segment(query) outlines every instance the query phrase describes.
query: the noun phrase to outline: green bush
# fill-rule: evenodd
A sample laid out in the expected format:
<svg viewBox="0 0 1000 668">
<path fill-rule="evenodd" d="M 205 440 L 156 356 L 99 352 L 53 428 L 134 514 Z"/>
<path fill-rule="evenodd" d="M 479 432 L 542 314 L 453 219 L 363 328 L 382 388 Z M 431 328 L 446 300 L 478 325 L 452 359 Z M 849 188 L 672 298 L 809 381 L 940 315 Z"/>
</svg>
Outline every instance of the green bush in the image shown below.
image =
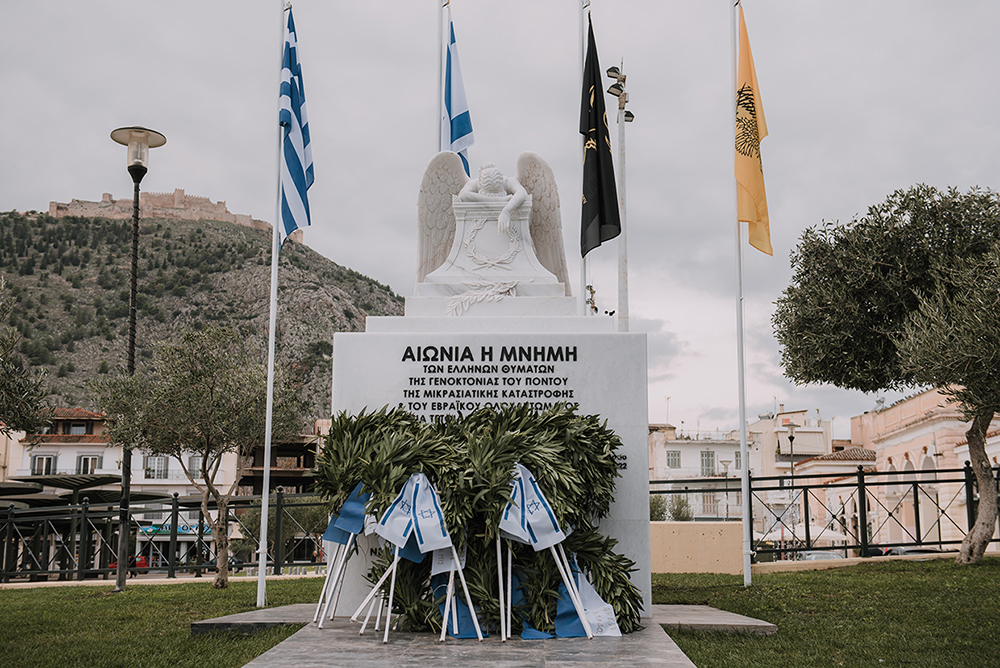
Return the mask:
<svg viewBox="0 0 1000 668">
<path fill-rule="evenodd" d="M 649 505 L 650 521 L 665 521 L 667 518 L 667 502 L 664 494 L 650 494 Z"/>
</svg>

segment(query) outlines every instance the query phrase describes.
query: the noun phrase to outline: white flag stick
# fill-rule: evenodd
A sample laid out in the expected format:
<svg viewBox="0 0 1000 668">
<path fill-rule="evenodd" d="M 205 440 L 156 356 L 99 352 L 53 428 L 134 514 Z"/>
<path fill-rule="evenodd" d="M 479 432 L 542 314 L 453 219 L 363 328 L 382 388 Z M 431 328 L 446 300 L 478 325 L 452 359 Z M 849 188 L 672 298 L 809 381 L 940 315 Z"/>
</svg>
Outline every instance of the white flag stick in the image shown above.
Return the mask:
<svg viewBox="0 0 1000 668">
<path fill-rule="evenodd" d="M 376 603 L 379 607 L 378 617 L 376 621 L 376 632 L 378 629 L 378 619 L 380 619 L 381 613 L 382 598 L 380 596 L 375 599 L 373 599 L 369 606 L 363 623 L 360 631 L 360 635 L 363 635 L 366 629 L 373 611 L 375 609 Z"/>
<path fill-rule="evenodd" d="M 501 537 L 498 532 L 496 540 L 497 566 L 498 580 L 498 595 L 500 615 L 500 626 L 501 642 L 505 642 L 509 635 L 505 626 L 505 616 L 504 590 Z"/>
<path fill-rule="evenodd" d="M 507 570 L 508 574 L 507 583 L 507 619 L 506 624 L 509 635 L 512 624 L 512 551 L 509 539 L 508 541 L 507 562 Z"/>
<path fill-rule="evenodd" d="M 346 545 L 344 550 L 340 552 L 338 561 L 333 578 L 332 588 L 326 599 L 326 604 L 322 614 L 318 623 L 318 628 L 322 629 L 327 618 L 332 619 L 335 611 L 334 600 L 334 591 L 343 577 L 346 564 L 347 557 L 355 535 L 351 534 Z M 330 608 L 334 608 L 332 612 Z"/>
<path fill-rule="evenodd" d="M 379 594 L 380 589 L 388 578 L 394 566 L 399 559 L 398 548 L 396 548 L 396 556 L 391 567 L 385 571 L 379 581 L 374 586 L 357 610 L 351 617 L 351 621 L 356 622 L 358 621 L 358 617 L 371 600 L 377 594 Z"/>
<path fill-rule="evenodd" d="M 333 601 L 332 608 L 329 615 L 329 619 L 333 620 L 337 609 L 342 588 L 346 575 L 347 562 L 350 556 L 350 549 L 353 543 L 356 538 L 356 534 L 351 534 L 345 547 L 342 553 L 342 562 L 341 567 L 338 573 L 333 586 Z"/>
<path fill-rule="evenodd" d="M 447 586 L 443 613 L 442 614 L 442 627 L 439 642 L 444 642 L 446 638 L 447 628 L 449 620 L 449 614 L 452 609 L 451 602 L 453 592 L 455 571 L 452 568 L 449 572 L 449 578 Z M 457 621 L 452 629 L 457 636 Z"/>
<path fill-rule="evenodd" d="M 558 554 L 554 546 L 549 548 L 565 585 L 568 593 L 588 638 L 593 638 L 589 624 L 586 619 L 585 611 L 581 603 L 576 597 L 574 588 L 569 582 L 570 577 L 566 572 Z"/>
<path fill-rule="evenodd" d="M 565 569 L 570 578 L 570 585 L 573 589 L 573 593 L 580 605 L 580 607 L 586 611 L 582 603 L 582 598 L 579 587 L 573 574 L 572 567 L 564 550 L 562 543 L 558 543 L 557 547 L 564 564 Z M 588 631 L 588 635 L 593 634 L 589 624 L 589 619 L 584 615 L 581 619 L 584 626 Z"/>
<path fill-rule="evenodd" d="M 339 557 L 339 551 L 343 546 L 338 544 L 334 556 L 334 560 L 327 562 L 327 573 L 314 616 L 313 623 L 317 622 L 320 616 L 320 613 L 323 608 L 323 604 L 328 594 L 328 589 L 334 573 L 333 564 Z"/>
<path fill-rule="evenodd" d="M 392 609 L 396 576 L 399 560 L 399 547 L 395 546 L 395 557 L 391 569 L 391 576 L 388 603 L 386 613 L 386 623 L 383 641 L 384 644 L 387 643 L 391 624 Z"/>
<path fill-rule="evenodd" d="M 465 579 L 460 560 L 454 545 L 451 546 L 453 556 L 471 616 L 478 640 L 482 642 L 483 638 L 477 616 Z"/>
</svg>

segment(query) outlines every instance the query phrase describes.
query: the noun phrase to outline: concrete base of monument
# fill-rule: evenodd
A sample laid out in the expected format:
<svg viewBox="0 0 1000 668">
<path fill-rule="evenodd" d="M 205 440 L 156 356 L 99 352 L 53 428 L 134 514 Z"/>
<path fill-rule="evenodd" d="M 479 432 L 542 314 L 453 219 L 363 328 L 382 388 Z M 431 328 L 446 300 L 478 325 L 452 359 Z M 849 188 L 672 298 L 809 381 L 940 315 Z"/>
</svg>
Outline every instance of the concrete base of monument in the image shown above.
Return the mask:
<svg viewBox="0 0 1000 668">
<path fill-rule="evenodd" d="M 648 440 L 646 334 L 613 332 L 613 318 L 561 316 L 513 317 L 407 317 L 368 318 L 366 332 L 335 334 L 332 412 L 356 413 L 385 406 L 406 408 L 426 421 L 437 421 L 449 414 L 467 414 L 483 407 L 528 403 L 542 410 L 558 402 L 576 403 L 580 414 L 598 414 L 621 439 L 622 470 L 610 516 L 600 521 L 600 532 L 619 540 L 616 550 L 637 563 L 631 578 L 643 595 L 644 617 L 651 609 L 649 505 L 648 498 Z M 364 541 L 350 563 L 338 615 L 353 613 L 371 587 L 363 577 L 369 568 L 375 541 Z"/>
<path fill-rule="evenodd" d="M 366 333 L 405 332 L 436 332 L 497 333 L 510 332 L 533 333 L 554 333 L 563 332 L 586 333 L 614 333 L 616 320 L 608 317 L 553 316 L 546 314 L 539 316 L 527 316 L 503 318 L 469 316 L 458 318 L 426 317 L 417 316 L 395 317 L 385 317 L 371 316 L 366 319 Z"/>
<path fill-rule="evenodd" d="M 572 297 L 558 296 L 519 296 L 506 298 L 498 291 L 505 290 L 504 286 L 489 285 L 476 289 L 466 289 L 448 296 L 428 296 L 406 297 L 405 302 L 405 313 L 407 318 L 414 316 L 435 316 L 459 319 L 471 316 L 575 316 L 577 309 L 576 299 Z M 514 290 L 522 293 L 523 284 L 517 284 Z"/>
</svg>

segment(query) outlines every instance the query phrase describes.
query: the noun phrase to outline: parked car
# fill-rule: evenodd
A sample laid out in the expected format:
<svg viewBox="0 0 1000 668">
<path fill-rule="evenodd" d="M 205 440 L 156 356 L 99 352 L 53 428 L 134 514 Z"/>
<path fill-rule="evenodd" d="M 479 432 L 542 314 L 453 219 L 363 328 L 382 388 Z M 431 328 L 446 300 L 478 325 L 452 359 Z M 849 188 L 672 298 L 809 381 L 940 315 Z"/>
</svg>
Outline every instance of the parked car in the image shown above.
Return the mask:
<svg viewBox="0 0 1000 668">
<path fill-rule="evenodd" d="M 889 547 L 884 554 L 888 555 L 910 555 L 931 554 L 935 555 L 944 554 L 944 552 L 937 548 L 915 547 Z"/>
<path fill-rule="evenodd" d="M 140 574 L 147 574 L 149 571 L 149 562 L 147 557 L 142 555 L 137 556 L 133 555 L 129 557 L 129 569 L 136 568 Z M 109 564 L 109 568 L 116 569 L 117 567 L 117 560 Z"/>
<path fill-rule="evenodd" d="M 828 551 L 807 551 L 799 553 L 798 559 L 806 561 L 819 560 L 827 560 L 844 559 L 843 555 L 836 552 Z"/>
</svg>

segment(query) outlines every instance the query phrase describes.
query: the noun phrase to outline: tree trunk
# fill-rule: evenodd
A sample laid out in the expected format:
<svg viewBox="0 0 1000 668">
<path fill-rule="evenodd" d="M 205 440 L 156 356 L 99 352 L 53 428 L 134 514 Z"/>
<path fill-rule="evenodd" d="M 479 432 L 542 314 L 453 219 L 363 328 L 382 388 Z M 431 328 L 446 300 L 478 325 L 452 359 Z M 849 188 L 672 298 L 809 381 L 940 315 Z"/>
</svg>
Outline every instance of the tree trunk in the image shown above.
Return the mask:
<svg viewBox="0 0 1000 668">
<path fill-rule="evenodd" d="M 213 588 L 223 589 L 228 587 L 229 538 L 228 533 L 228 508 L 227 499 L 221 495 L 214 494 L 217 506 L 217 516 L 213 521 L 206 511 L 205 516 L 209 518 L 216 544 L 216 560 L 217 572 L 213 582 Z"/>
<path fill-rule="evenodd" d="M 976 478 L 979 495 L 978 513 L 975 522 L 963 541 L 956 562 L 966 564 L 979 564 L 995 530 L 998 510 L 997 503 L 997 489 L 990 462 L 985 449 L 986 434 L 994 415 L 991 410 L 981 412 L 975 417 L 970 428 L 966 433 L 971 465 Z"/>
</svg>

